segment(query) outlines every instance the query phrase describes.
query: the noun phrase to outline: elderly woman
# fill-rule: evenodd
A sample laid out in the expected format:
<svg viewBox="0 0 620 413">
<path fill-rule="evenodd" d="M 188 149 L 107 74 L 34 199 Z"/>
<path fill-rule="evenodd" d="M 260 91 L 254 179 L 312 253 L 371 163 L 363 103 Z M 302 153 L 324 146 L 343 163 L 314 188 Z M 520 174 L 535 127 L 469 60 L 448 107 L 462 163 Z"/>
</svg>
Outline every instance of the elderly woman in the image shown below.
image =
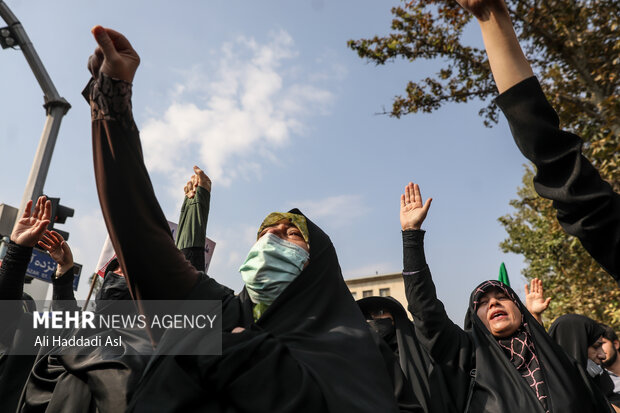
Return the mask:
<svg viewBox="0 0 620 413">
<path fill-rule="evenodd" d="M 192 267 L 175 245 L 154 193 L 142 156 L 138 131 L 131 112 L 131 83 L 139 62 L 138 56 L 125 37 L 115 31 L 97 26 L 92 31 L 99 46 L 88 63 L 93 77 L 85 92 L 91 104 L 95 172 L 99 196 L 108 231 L 133 296 L 142 312 L 150 314 L 149 300 L 218 300 L 222 302 L 223 334 L 221 356 L 157 356 L 152 359 L 129 409 L 138 412 L 211 411 L 295 412 L 299 411 L 336 412 L 398 412 L 387 370 L 363 317 L 343 281 L 335 250 L 328 236 L 298 210 L 268 215 L 259 228 L 256 240 L 240 270 L 246 286 L 239 295 Z M 177 337 L 162 331 L 150 331 L 158 349 L 186 343 L 190 337 Z"/>
<path fill-rule="evenodd" d="M 593 413 L 613 411 L 605 398 L 576 362 L 568 357 L 532 316 L 511 288 L 497 281 L 485 281 L 472 291 L 463 330 L 449 319 L 443 305 L 436 295 L 435 287 L 424 254 L 423 244 L 424 232 L 421 227 L 430 206 L 430 199 L 423 205 L 419 187 L 409 182 L 401 199 L 400 221 L 403 233 L 404 267 L 403 275 L 408 302 L 420 341 L 430 355 L 436 367 L 441 369 L 448 388 L 452 389 L 453 401 L 457 411 L 498 413 L 503 412 L 532 412 Z"/>
</svg>

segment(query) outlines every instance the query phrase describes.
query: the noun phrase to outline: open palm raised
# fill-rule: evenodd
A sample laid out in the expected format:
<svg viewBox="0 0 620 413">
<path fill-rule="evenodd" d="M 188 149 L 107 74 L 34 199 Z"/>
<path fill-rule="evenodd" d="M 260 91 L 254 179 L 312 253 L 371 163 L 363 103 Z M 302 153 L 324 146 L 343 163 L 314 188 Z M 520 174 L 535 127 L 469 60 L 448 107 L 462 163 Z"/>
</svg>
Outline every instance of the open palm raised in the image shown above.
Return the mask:
<svg viewBox="0 0 620 413">
<path fill-rule="evenodd" d="M 552 297 L 545 298 L 544 290 L 543 288 L 542 281 L 537 278 L 535 278 L 531 281 L 530 288 L 526 283 L 525 287 L 526 307 L 533 315 L 538 315 L 545 311 L 549 306 Z"/>
<path fill-rule="evenodd" d="M 431 204 L 432 198 L 427 199 L 423 204 L 419 186 L 410 182 L 405 188 L 405 193 L 401 195 L 400 210 L 400 220 L 402 230 L 419 230 L 427 214 Z"/>
<path fill-rule="evenodd" d="M 44 196 L 40 196 L 35 205 L 34 211 L 31 212 L 32 205 L 32 201 L 28 201 L 22 216 L 14 226 L 10 239 L 17 244 L 26 247 L 34 247 L 40 239 L 50 221 L 51 211 L 51 202 Z"/>
<path fill-rule="evenodd" d="M 64 239 L 58 232 L 46 230 L 38 244 L 42 248 L 47 251 L 50 255 L 58 264 L 60 274 L 64 273 L 73 267 L 74 264 L 72 252 L 67 243 Z"/>
</svg>

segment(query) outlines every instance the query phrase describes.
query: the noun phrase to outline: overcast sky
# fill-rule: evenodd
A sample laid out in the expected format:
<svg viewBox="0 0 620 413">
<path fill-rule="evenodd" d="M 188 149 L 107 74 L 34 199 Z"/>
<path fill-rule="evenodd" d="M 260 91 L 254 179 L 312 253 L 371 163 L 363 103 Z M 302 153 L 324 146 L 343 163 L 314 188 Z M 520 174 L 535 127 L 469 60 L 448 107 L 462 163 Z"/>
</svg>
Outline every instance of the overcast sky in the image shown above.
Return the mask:
<svg viewBox="0 0 620 413">
<path fill-rule="evenodd" d="M 391 20 L 390 8 L 399 2 L 357 0 L 265 1 L 177 1 L 7 0 L 7 4 L 20 19 L 60 93 L 73 106 L 63 121 L 45 188 L 47 195 L 61 197 L 62 203 L 75 209 L 75 215 L 61 228 L 71 233 L 70 244 L 76 261 L 85 265 L 78 298 L 86 297 L 88 275 L 94 271 L 106 234 L 94 185 L 89 108 L 80 94 L 89 78 L 85 62 L 96 46 L 89 29 L 97 23 L 125 33 L 143 60 L 134 81 L 134 114 L 141 133 L 146 162 L 159 200 L 168 219 L 177 222 L 185 183 L 197 163 L 213 180 L 212 202 L 207 235 L 217 243 L 209 274 L 238 291 L 243 284 L 237 270 L 255 239 L 256 229 L 268 212 L 298 207 L 329 234 L 336 248 L 345 278 L 402 271 L 402 249 L 398 215 L 400 193 L 409 180 L 420 184 L 423 197 L 434 197 L 426 223 L 426 254 L 440 296 L 453 320 L 461 325 L 471 290 L 484 279 L 497 279 L 500 262 L 505 261 L 514 288 L 523 297 L 522 258 L 512 254 L 503 254 L 497 246 L 507 235 L 496 219 L 510 212 L 509 200 L 515 198 L 525 161 L 517 150 L 504 119 L 494 129 L 485 128 L 478 114 L 483 102 L 447 106 L 432 114 L 415 114 L 398 119 L 376 114 L 391 106 L 392 96 L 403 93 L 407 80 L 421 80 L 438 70 L 442 62 L 397 62 L 378 67 L 367 63 L 346 47 L 346 40 L 388 34 Z M 3 168 L 0 202 L 18 207 L 44 122 L 42 93 L 19 50 L 0 50 L 0 164 Z M 467 34 L 473 44 L 480 44 L 478 29 L 472 26 Z"/>
</svg>

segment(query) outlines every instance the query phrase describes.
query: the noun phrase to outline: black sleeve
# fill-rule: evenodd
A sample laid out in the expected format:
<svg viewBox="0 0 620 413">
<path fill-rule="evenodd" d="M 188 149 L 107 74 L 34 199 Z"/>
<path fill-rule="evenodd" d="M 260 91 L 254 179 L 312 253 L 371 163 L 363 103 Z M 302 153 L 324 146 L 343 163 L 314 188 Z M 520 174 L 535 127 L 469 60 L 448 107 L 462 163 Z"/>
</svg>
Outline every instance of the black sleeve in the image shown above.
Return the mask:
<svg viewBox="0 0 620 413">
<path fill-rule="evenodd" d="M 32 254 L 32 247 L 26 247 L 18 245 L 11 241 L 8 246 L 7 252 L 3 259 L 0 268 L 0 301 L 2 301 L 0 319 L 0 349 L 5 346 L 11 346 L 17 336 L 16 333 L 19 329 L 24 315 L 24 309 L 22 303 L 24 281 L 27 267 L 30 261 Z M 0 370 L 2 362 L 2 356 L 0 353 Z"/>
<path fill-rule="evenodd" d="M 106 226 L 133 297 L 140 300 L 175 300 L 185 298 L 198 281 L 199 273 L 176 247 L 166 219 L 158 202 L 144 162 L 138 130 L 133 118 L 131 103 L 131 84 L 101 74 L 96 80 L 91 80 L 84 93 L 91 105 L 93 153 L 97 189 Z M 149 309 L 141 307 L 141 311 L 148 313 Z"/>
<path fill-rule="evenodd" d="M 400 413 L 424 413 L 424 409 L 414 393 L 413 388 L 409 380 L 404 374 L 397 358 L 392 350 L 386 342 L 371 329 L 371 335 L 380 351 L 394 390 L 394 395 L 398 403 Z"/>
<path fill-rule="evenodd" d="M 240 411 L 299 411 L 324 412 L 328 410 L 322 389 L 314 378 L 312 372 L 303 364 L 298 362 L 291 354 L 288 348 L 275 337 L 266 332 L 248 329 L 241 334 L 223 333 L 222 343 L 223 355 L 210 358 L 201 357 L 198 362 L 198 366 L 203 375 L 202 382 L 212 386 L 217 394 L 226 394 L 229 401 Z M 274 392 L 274 384 L 279 390 Z M 266 380 L 265 372 L 269 373 Z"/>
<path fill-rule="evenodd" d="M 256 327 L 237 334 L 223 333 L 221 346 L 223 354 L 210 356 L 167 356 L 159 359 L 157 369 L 147 370 L 132 400 L 129 412 L 180 411 L 222 411 L 222 404 L 229 408 L 225 411 L 244 412 L 328 412 L 323 392 L 309 368 L 292 357 L 288 348 L 272 335 Z M 213 337 L 205 337 L 206 344 L 199 339 L 195 346 L 205 348 L 213 347 Z M 219 405 L 219 409 L 208 410 L 215 404 Z"/>
<path fill-rule="evenodd" d="M 204 271 L 205 269 L 204 247 L 188 247 L 181 250 L 185 257 L 191 264 L 195 268 L 199 271 Z"/>
<path fill-rule="evenodd" d="M 597 170 L 582 154 L 583 141 L 577 135 L 560 129 L 558 116 L 547 100 L 536 78 L 532 77 L 519 83 L 500 95 L 496 101 L 508 120 L 515 141 L 520 151 L 536 166 L 537 172 L 533 182 L 539 196 L 553 200 L 559 222 L 566 232 L 578 238 L 584 247 L 601 266 L 620 283 L 620 195 L 614 192 L 610 185 L 601 178 Z"/>
<path fill-rule="evenodd" d="M 21 246 L 11 241 L 8 246 L 6 254 L 2 261 L 0 268 L 0 300 L 22 300 L 24 282 L 27 268 L 31 258 L 33 248 Z"/>
<path fill-rule="evenodd" d="M 407 230 L 402 231 L 403 247 L 403 264 L 404 272 L 409 272 L 418 271 L 427 266 L 424 251 L 423 244 L 425 232 L 424 230 Z"/>
<path fill-rule="evenodd" d="M 437 297 L 435 288 L 430 271 L 424 257 L 423 243 L 424 231 L 403 231 L 403 257 L 405 269 L 403 275 L 408 308 L 413 317 L 417 337 L 430 356 L 436 368 L 440 368 L 446 380 L 446 385 L 453 390 L 457 405 L 465 405 L 466 390 L 470 380 L 470 372 L 474 365 L 472 356 L 473 352 L 473 345 L 469 336 L 466 332 L 450 320 L 442 303 Z"/>
<path fill-rule="evenodd" d="M 75 298 L 73 289 L 74 273 L 74 268 L 70 269 L 57 278 L 53 276 L 52 282 L 53 286 L 52 305 L 54 310 L 65 311 L 74 311 L 79 309 Z"/>
</svg>

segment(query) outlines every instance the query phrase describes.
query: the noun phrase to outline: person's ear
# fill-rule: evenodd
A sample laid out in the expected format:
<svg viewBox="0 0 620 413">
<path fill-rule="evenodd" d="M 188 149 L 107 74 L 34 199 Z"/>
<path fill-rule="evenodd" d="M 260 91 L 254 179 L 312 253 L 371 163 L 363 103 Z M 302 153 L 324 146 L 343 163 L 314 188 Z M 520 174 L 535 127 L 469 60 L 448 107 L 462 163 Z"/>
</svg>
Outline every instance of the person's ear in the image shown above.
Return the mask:
<svg viewBox="0 0 620 413">
<path fill-rule="evenodd" d="M 613 343 L 614 348 L 618 351 L 619 349 L 620 351 L 620 341 L 618 340 L 614 340 Z"/>
</svg>

